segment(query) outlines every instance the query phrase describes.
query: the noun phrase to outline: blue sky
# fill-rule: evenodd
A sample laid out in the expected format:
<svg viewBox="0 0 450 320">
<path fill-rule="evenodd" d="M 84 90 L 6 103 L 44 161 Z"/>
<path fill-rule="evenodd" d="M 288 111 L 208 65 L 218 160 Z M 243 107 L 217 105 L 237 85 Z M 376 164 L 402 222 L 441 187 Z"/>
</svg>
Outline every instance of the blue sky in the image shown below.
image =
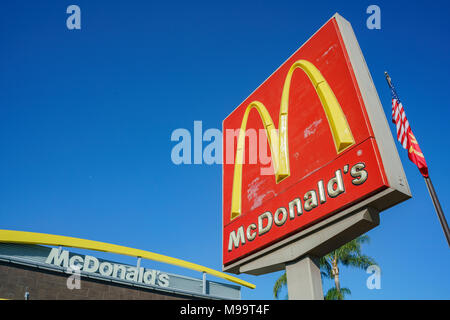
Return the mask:
<svg viewBox="0 0 450 320">
<path fill-rule="evenodd" d="M 444 211 L 449 210 L 450 175 L 447 170 L 450 146 L 447 136 L 450 112 L 449 104 L 450 36 L 449 4 L 445 2 L 405 1 L 203 1 L 60 1 L 39 1 L 2 2 L 0 13 L 0 228 L 66 235 L 135 247 L 183 259 L 220 270 L 221 266 L 221 167 L 217 165 L 174 165 L 171 160 L 171 150 L 175 144 L 170 139 L 172 131 L 178 128 L 193 130 L 193 120 L 203 120 L 203 129 L 220 128 L 223 119 L 288 57 L 337 11 L 352 24 L 387 115 L 390 115 L 390 95 L 383 73 L 387 69 L 395 83 L 413 130 L 426 157 Z M 414 198 L 382 213 L 380 226 L 369 232 L 372 241 L 363 250 L 376 259 L 382 270 L 381 290 L 366 289 L 366 272 L 343 269 L 341 279 L 342 285 L 352 290 L 351 299 L 450 299 L 449 250 L 422 177 L 397 142 L 397 145 Z M 256 290 L 242 288 L 243 299 L 272 299 L 272 285 L 280 273 L 261 276 L 240 275 L 242 279 L 256 284 Z M 81 30 L 67 30 L 66 25 L 66 7 L 76 3 L 81 9 Z M 368 30 L 366 8 L 373 3 L 381 8 L 381 30 Z M 146 266 L 157 266 L 162 270 L 200 277 L 198 273 L 145 261 Z M 134 263 L 133 259 L 118 256 L 115 260 Z M 324 289 L 332 284 L 324 282 Z"/>
</svg>

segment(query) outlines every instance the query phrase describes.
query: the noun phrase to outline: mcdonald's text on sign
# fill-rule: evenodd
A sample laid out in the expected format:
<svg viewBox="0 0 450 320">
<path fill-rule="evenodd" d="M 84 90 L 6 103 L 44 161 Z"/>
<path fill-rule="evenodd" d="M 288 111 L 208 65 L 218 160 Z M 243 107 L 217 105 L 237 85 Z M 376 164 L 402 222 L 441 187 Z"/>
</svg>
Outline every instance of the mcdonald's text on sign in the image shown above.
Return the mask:
<svg viewBox="0 0 450 320">
<path fill-rule="evenodd" d="M 343 175 L 349 173 L 351 177 L 351 183 L 357 186 L 362 184 L 367 180 L 368 176 L 364 163 L 357 163 L 349 169 L 349 165 L 345 165 L 343 169 L 336 170 L 335 175 L 326 183 L 322 180 L 318 181 L 315 187 L 305 192 L 304 194 L 297 197 L 284 206 L 280 207 L 272 214 L 271 211 L 267 211 L 258 216 L 257 221 L 249 224 L 245 230 L 243 225 L 236 230 L 231 231 L 229 236 L 228 247 L 229 252 L 238 247 L 254 240 L 257 236 L 259 237 L 270 231 L 272 227 L 281 227 L 289 221 L 301 216 L 305 213 L 312 211 L 320 205 L 326 203 L 328 199 L 336 198 L 346 191 Z"/>
<path fill-rule="evenodd" d="M 404 186 L 398 196 L 375 207 L 380 211 L 408 198 L 409 189 L 400 164 L 400 170 L 391 170 L 387 159 L 395 154 L 385 133 L 382 121 L 373 119 L 380 116 L 375 112 L 360 79 L 369 77 L 356 67 L 355 52 L 361 53 L 347 46 L 353 38 L 343 35 L 341 28 L 343 18 L 334 16 L 323 26 L 227 117 L 223 122 L 223 264 L 226 266 L 255 253 L 361 202 L 383 192 L 396 192 Z M 251 147 L 245 133 L 249 129 L 263 131 L 271 161 L 270 175 L 261 174 L 261 164 L 248 161 Z M 237 130 L 240 133 L 229 139 L 228 134 Z M 234 158 L 233 164 L 224 159 Z M 224 143 L 232 139 L 233 143 Z M 389 142 L 387 147 L 383 139 Z"/>
</svg>

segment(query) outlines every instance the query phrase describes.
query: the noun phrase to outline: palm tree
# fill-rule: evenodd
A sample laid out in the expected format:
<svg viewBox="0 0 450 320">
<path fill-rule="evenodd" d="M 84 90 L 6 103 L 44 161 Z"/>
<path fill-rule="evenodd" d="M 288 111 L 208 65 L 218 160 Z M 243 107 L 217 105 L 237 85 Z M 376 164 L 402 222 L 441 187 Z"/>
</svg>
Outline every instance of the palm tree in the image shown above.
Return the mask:
<svg viewBox="0 0 450 320">
<path fill-rule="evenodd" d="M 349 242 L 319 259 L 319 264 L 322 277 L 332 279 L 334 279 L 335 287 L 329 289 L 324 298 L 327 300 L 343 300 L 346 295 L 350 295 L 351 291 L 347 288 L 341 288 L 339 274 L 339 265 L 341 264 L 348 267 L 353 267 L 361 269 L 365 269 L 371 265 L 376 264 L 374 259 L 361 253 L 361 244 L 370 242 L 370 238 L 366 235 L 362 235 Z M 273 290 L 274 296 L 277 300 L 279 298 L 279 294 L 282 288 L 287 285 L 286 272 L 275 282 Z"/>
<path fill-rule="evenodd" d="M 344 300 L 346 295 L 350 295 L 351 293 L 350 289 L 346 288 L 340 288 L 340 291 L 339 291 L 334 287 L 333 287 L 328 290 L 326 295 L 324 297 L 325 300 Z"/>
</svg>

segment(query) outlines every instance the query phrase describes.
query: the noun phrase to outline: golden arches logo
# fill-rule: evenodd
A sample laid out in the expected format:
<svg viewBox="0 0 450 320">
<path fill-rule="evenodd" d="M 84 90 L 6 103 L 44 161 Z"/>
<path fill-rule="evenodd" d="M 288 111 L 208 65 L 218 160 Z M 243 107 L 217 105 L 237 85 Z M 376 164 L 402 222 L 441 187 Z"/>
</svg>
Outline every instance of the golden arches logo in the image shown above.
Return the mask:
<svg viewBox="0 0 450 320">
<path fill-rule="evenodd" d="M 299 68 L 306 73 L 315 89 L 326 115 L 336 149 L 337 154 L 355 143 L 355 141 L 344 114 L 338 101 L 329 85 L 318 69 L 310 62 L 306 60 L 297 60 L 290 68 L 285 79 L 281 99 L 279 117 L 278 133 L 275 127 L 272 119 L 264 104 L 258 101 L 251 102 L 246 109 L 242 121 L 237 144 L 232 191 L 231 220 L 241 215 L 242 181 L 242 167 L 245 148 L 245 134 L 249 113 L 254 108 L 258 111 L 266 133 L 271 153 L 276 183 L 279 183 L 290 175 L 288 141 L 288 116 L 289 94 L 292 76 L 295 70 Z"/>
</svg>

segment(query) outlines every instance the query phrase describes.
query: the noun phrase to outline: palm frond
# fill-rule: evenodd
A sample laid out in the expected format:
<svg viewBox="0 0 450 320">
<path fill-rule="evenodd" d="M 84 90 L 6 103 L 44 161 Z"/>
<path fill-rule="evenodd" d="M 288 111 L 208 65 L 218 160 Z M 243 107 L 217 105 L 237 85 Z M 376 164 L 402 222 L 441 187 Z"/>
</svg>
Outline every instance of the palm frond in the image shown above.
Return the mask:
<svg viewBox="0 0 450 320">
<path fill-rule="evenodd" d="M 345 298 L 345 296 L 351 295 L 351 293 L 350 289 L 346 288 L 342 288 L 341 287 L 340 292 L 334 287 L 333 287 L 329 289 L 324 297 L 325 300 L 344 300 Z"/>
<path fill-rule="evenodd" d="M 273 292 L 275 299 L 279 299 L 279 295 L 283 287 L 287 285 L 287 279 L 286 272 L 284 272 L 276 281 L 273 288 Z"/>
<path fill-rule="evenodd" d="M 366 255 L 353 255 L 351 254 L 341 259 L 342 264 L 346 266 L 356 267 L 357 268 L 362 269 L 366 269 L 371 265 L 377 264 L 376 263 L 376 262 L 373 258 Z"/>
</svg>

